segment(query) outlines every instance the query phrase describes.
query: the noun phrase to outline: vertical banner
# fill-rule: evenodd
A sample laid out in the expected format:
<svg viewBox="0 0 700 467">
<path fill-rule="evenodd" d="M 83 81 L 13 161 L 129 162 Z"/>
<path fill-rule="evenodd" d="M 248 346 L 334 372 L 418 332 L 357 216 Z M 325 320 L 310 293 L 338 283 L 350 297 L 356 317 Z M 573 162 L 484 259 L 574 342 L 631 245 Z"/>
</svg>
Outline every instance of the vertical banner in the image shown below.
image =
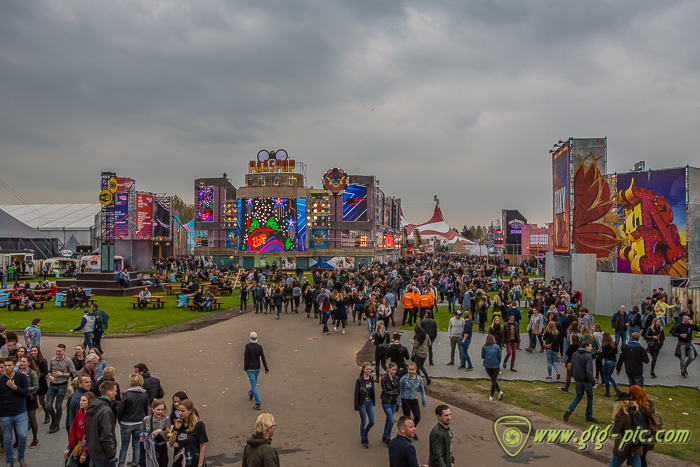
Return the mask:
<svg viewBox="0 0 700 467">
<path fill-rule="evenodd" d="M 200 187 L 197 194 L 196 219 L 197 222 L 214 222 L 214 187 Z"/>
<path fill-rule="evenodd" d="M 114 238 L 125 238 L 129 237 L 129 192 L 117 192 L 115 196 L 115 227 Z"/>
<path fill-rule="evenodd" d="M 559 255 L 570 255 L 570 216 L 569 193 L 569 169 L 570 139 L 553 153 L 553 216 L 554 220 L 553 224 L 553 253 Z"/>
<path fill-rule="evenodd" d="M 153 237 L 153 196 L 145 194 L 139 193 L 138 192 L 136 202 L 136 224 L 135 237 L 140 238 L 149 238 Z"/>
<path fill-rule="evenodd" d="M 155 198 L 153 205 L 153 236 L 156 237 L 165 239 L 171 237 L 171 202 L 170 198 Z"/>
<path fill-rule="evenodd" d="M 644 172 L 635 172 L 617 175 L 618 196 L 617 201 L 620 206 L 623 221 L 620 227 L 623 245 L 619 250 L 618 263 L 618 272 L 653 275 L 665 275 L 677 277 L 687 277 L 687 265 L 686 168 Z"/>
</svg>

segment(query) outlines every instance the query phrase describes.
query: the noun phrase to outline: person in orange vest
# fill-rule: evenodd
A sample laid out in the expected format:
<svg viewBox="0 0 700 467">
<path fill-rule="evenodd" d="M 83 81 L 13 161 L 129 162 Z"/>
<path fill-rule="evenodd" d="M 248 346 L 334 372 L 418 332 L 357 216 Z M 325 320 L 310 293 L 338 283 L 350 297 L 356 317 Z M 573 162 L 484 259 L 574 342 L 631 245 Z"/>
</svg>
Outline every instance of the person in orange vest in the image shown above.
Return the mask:
<svg viewBox="0 0 700 467">
<path fill-rule="evenodd" d="M 437 313 L 437 308 L 435 305 L 435 296 L 432 288 L 428 288 L 427 294 L 430 300 L 430 303 L 429 307 L 430 309 L 433 313 Z"/>
<path fill-rule="evenodd" d="M 406 324 L 407 320 L 412 313 L 414 306 L 414 301 L 412 291 L 412 287 L 408 287 L 407 291 L 402 298 L 402 300 L 404 307 L 404 311 L 402 321 L 402 326 Z M 408 324 L 412 324 L 412 322 Z"/>
<path fill-rule="evenodd" d="M 419 302 L 420 316 L 419 314 L 421 321 L 426 315 L 426 311 L 430 310 L 431 302 L 430 298 L 428 294 L 421 294 L 423 295 L 419 295 Z"/>
<path fill-rule="evenodd" d="M 410 318 L 410 325 L 412 325 L 419 322 L 418 315 L 420 308 L 420 299 L 421 295 L 420 290 L 415 286 L 412 293 L 413 299 L 413 307 L 412 312 Z"/>
</svg>

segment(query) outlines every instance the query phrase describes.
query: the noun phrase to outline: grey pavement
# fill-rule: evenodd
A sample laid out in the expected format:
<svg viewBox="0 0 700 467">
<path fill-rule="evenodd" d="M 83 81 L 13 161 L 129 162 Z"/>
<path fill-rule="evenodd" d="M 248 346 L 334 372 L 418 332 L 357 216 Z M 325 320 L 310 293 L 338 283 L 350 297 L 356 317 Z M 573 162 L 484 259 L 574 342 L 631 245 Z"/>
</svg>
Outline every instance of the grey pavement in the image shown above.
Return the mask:
<svg viewBox="0 0 700 467">
<path fill-rule="evenodd" d="M 468 352 L 474 367 L 474 371 L 458 370 L 459 362 L 459 357 L 456 350 L 454 366 L 445 366 L 450 360 L 450 345 L 448 332 L 439 332 L 433 347 L 435 365 L 426 368 L 430 377 L 477 379 L 488 378 L 483 367 L 483 362 L 480 357 L 481 348 L 485 341 L 486 335 L 475 332 Z M 688 387 L 692 388 L 700 387 L 700 358 L 689 366 L 689 374 L 687 378 L 681 378 L 679 361 L 674 355 L 677 338 L 667 338 L 659 356 L 655 371 L 658 379 L 650 379 L 649 374 L 649 365 L 645 365 L 644 386 Z M 546 382 L 547 370 L 545 354 L 539 352 L 539 341 L 535 352 L 529 353 L 524 350 L 528 347 L 529 339 L 528 334 L 521 334 L 521 345 L 522 351 L 517 352 L 515 363 L 516 372 L 509 371 L 510 361 L 507 369 L 501 369 L 502 373 L 499 379 L 514 381 L 539 381 Z M 401 341 L 411 352 L 412 346 L 410 340 L 413 336 L 413 332 L 403 331 Z M 623 368 L 619 376 L 612 374 L 617 383 L 627 385 L 627 379 Z M 564 380 L 566 373 L 564 363 L 558 363 L 560 372 Z M 503 359 L 507 355 L 503 350 Z M 557 377 L 553 370 L 552 377 Z M 557 383 L 555 378 L 552 383 Z"/>
</svg>

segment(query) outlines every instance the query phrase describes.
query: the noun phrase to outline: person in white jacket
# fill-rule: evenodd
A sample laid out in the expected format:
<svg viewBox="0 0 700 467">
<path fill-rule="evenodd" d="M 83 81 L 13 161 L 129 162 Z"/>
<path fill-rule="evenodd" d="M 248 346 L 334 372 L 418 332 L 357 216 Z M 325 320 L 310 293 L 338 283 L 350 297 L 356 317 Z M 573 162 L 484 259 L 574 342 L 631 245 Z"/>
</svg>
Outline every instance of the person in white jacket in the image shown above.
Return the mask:
<svg viewBox="0 0 700 467">
<path fill-rule="evenodd" d="M 532 314 L 528 323 L 527 329 L 530 342 L 529 347 L 524 350 L 530 353 L 534 351 L 536 347 L 537 341 L 539 338 L 540 348 L 540 353 L 544 353 L 544 345 L 542 336 L 544 329 L 544 318 L 537 307 L 532 307 Z"/>
</svg>

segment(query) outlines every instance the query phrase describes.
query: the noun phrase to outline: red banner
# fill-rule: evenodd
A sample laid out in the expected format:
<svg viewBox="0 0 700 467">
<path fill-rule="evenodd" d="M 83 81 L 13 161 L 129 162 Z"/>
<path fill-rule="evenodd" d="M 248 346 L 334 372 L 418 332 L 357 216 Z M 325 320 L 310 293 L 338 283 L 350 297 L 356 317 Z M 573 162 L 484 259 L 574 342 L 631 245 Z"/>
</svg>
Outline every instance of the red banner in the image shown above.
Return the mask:
<svg viewBox="0 0 700 467">
<path fill-rule="evenodd" d="M 135 237 L 142 238 L 151 238 L 153 235 L 153 196 L 139 193 L 136 198 L 136 226 Z"/>
</svg>

